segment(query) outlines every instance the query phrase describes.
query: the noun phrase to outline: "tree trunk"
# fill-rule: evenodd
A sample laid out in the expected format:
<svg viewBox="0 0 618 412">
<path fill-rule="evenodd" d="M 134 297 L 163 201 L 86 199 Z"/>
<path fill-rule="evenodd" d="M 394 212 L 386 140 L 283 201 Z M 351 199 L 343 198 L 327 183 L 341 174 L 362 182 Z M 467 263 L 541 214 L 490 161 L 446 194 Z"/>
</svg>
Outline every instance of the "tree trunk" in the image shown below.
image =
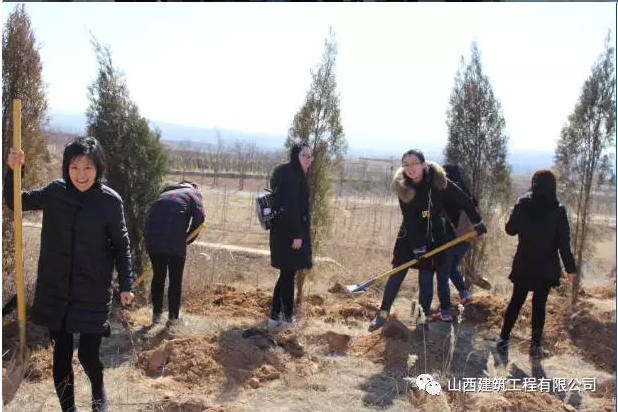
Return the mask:
<svg viewBox="0 0 618 412">
<path fill-rule="evenodd" d="M 300 309 L 302 306 L 304 293 L 304 286 L 307 273 L 305 270 L 298 270 L 296 274 L 296 284 L 297 292 L 295 300 L 295 308 Z"/>
</svg>

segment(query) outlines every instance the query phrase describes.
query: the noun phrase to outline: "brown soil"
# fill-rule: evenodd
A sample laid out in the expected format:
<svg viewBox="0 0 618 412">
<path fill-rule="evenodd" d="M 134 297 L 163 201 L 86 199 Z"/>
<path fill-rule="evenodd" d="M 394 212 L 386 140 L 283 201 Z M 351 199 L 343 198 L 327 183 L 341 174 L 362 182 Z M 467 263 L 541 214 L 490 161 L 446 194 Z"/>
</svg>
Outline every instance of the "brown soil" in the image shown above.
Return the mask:
<svg viewBox="0 0 618 412">
<path fill-rule="evenodd" d="M 337 333 L 330 331 L 324 333 L 319 335 L 311 336 L 306 337 L 308 341 L 313 344 L 323 345 L 327 345 L 329 352 L 344 352 L 348 350 L 350 343 L 352 339 L 350 335 Z"/>
<path fill-rule="evenodd" d="M 255 390 L 290 373 L 300 376 L 313 374 L 310 367 L 316 353 L 302 345 L 315 345 L 332 352 L 343 352 L 384 366 L 385 371 L 407 371 L 411 377 L 422 371 L 443 371 L 449 348 L 443 330 L 435 329 L 425 332 L 420 329 L 413 330 L 394 315 L 378 333 L 361 333 L 357 338 L 347 334 L 321 330 L 305 336 L 303 330 L 272 333 L 259 328 L 244 330 L 232 328 L 204 336 L 178 336 L 170 332 L 160 337 L 140 341 L 136 348 L 139 368 L 149 377 L 167 377 L 184 389 L 205 394 L 225 393 L 236 388 Z M 616 372 L 615 323 L 613 314 L 594 310 L 594 306 L 584 300 L 572 311 L 569 300 L 553 292 L 548 300 L 545 333 L 546 346 L 555 354 L 567 352 L 586 360 L 611 373 Z M 448 394 L 441 398 L 426 399 L 417 393 L 408 400 L 423 410 L 443 410 L 445 405 L 456 411 L 458 402 L 465 402 L 464 410 L 501 411 L 571 411 L 570 407 L 551 394 L 542 393 L 507 392 L 495 394 Z M 215 285 L 198 300 L 186 302 L 182 307 L 189 312 L 211 316 L 265 318 L 270 304 L 270 292 Z M 378 302 L 369 295 L 313 295 L 306 296 L 303 313 L 327 322 L 342 323 L 369 321 L 378 309 Z M 498 334 L 509 297 L 480 295 L 462 313 L 464 325 Z M 45 331 L 37 329 L 29 332 L 29 339 L 41 346 L 31 357 L 27 373 L 34 381 L 51 377 L 52 353 Z M 231 411 L 235 409 L 207 405 L 199 399 L 184 400 L 167 398 L 156 406 L 162 411 Z M 525 339 L 530 337 L 531 304 L 528 300 L 522 309 L 513 333 Z M 615 382 L 606 382 L 598 387 L 596 397 L 611 400 L 615 390 Z M 16 337 L 16 323 L 8 323 L 3 329 L 5 345 Z M 598 299 L 608 291 L 593 290 L 585 293 Z M 129 317 L 132 325 L 145 323 Z M 413 365 L 409 365 L 410 357 L 416 358 Z M 76 355 L 73 361 L 76 368 L 78 361 Z"/>
<path fill-rule="evenodd" d="M 373 318 L 379 309 L 379 303 L 373 299 L 366 296 L 358 296 L 360 297 L 335 300 L 328 303 L 328 310 L 324 321 L 331 323 L 339 322 L 352 319 L 354 320 L 369 321 Z"/>
<path fill-rule="evenodd" d="M 211 406 L 205 403 L 203 400 L 196 399 L 194 400 L 178 401 L 170 400 L 166 400 L 157 404 L 157 410 L 165 412 L 232 412 L 239 411 L 239 409 L 225 406 Z"/>
<path fill-rule="evenodd" d="M 616 291 L 615 286 L 603 286 L 601 287 L 596 287 L 586 288 L 582 291 L 583 297 L 591 297 L 599 299 L 616 299 Z"/>
<path fill-rule="evenodd" d="M 580 356 L 584 359 L 592 363 L 597 367 L 611 373 L 616 373 L 616 322 L 612 318 L 612 314 L 604 312 L 593 313 L 584 305 L 579 305 L 583 307 L 570 317 L 569 334 L 574 345 L 578 347 Z"/>
<path fill-rule="evenodd" d="M 593 306 L 583 298 L 574 309 L 571 305 L 570 298 L 560 296 L 552 292 L 547 300 L 544 334 L 544 345 L 553 354 L 574 353 L 602 369 L 611 373 L 616 373 L 616 326 L 614 314 L 607 312 L 595 312 Z M 503 296 L 484 296 L 476 296 L 464 312 L 464 322 L 473 323 L 479 329 L 488 329 L 495 334 L 499 333 L 508 302 L 508 298 Z M 523 306 L 518 319 L 515 325 L 513 333 L 525 339 L 529 339 L 532 307 L 530 299 Z M 585 292 L 583 296 L 608 296 L 607 288 L 596 288 L 591 291 Z"/>
<path fill-rule="evenodd" d="M 337 282 L 327 290 L 329 291 L 327 292 L 334 294 L 347 294 L 349 293 L 347 289 L 341 283 Z"/>
<path fill-rule="evenodd" d="M 269 350 L 265 351 L 254 345 L 255 341 L 251 339 L 243 339 L 239 333 L 227 333 L 220 336 L 215 335 L 183 338 L 163 341 L 158 347 L 141 352 L 138 357 L 138 364 L 145 371 L 146 375 L 152 377 L 169 376 L 189 387 L 199 386 L 200 390 L 212 393 L 220 391 L 228 385 L 253 386 L 254 381 L 260 385 L 264 382 L 280 378 L 285 369 L 285 363 L 279 354 Z M 277 338 L 276 344 L 285 345 L 296 340 L 288 334 Z"/>
<path fill-rule="evenodd" d="M 193 299 L 183 303 L 183 310 L 194 314 L 215 316 L 219 315 L 229 317 L 250 317 L 263 318 L 268 312 L 272 298 L 271 294 L 259 289 L 242 291 L 230 286 L 217 285 L 205 289 L 199 298 Z"/>
<path fill-rule="evenodd" d="M 387 369 L 404 369 L 409 367 L 408 360 L 410 355 L 419 357 L 415 363 L 416 367 L 424 370 L 426 365 L 428 370 L 442 369 L 443 363 L 447 349 L 444 342 L 444 338 L 441 334 L 425 333 L 417 329 L 411 330 L 404 324 L 396 318 L 391 318 L 381 331 L 359 337 L 352 341 L 348 353 L 367 359 L 375 363 L 384 364 Z"/>
<path fill-rule="evenodd" d="M 493 412 L 497 411 L 512 412 L 533 412 L 558 411 L 573 412 L 576 410 L 570 405 L 566 404 L 554 395 L 550 393 L 542 392 L 505 391 L 498 393 L 480 393 L 476 396 L 472 397 L 471 401 L 466 406 L 466 410 L 473 410 L 483 412 Z"/>
</svg>

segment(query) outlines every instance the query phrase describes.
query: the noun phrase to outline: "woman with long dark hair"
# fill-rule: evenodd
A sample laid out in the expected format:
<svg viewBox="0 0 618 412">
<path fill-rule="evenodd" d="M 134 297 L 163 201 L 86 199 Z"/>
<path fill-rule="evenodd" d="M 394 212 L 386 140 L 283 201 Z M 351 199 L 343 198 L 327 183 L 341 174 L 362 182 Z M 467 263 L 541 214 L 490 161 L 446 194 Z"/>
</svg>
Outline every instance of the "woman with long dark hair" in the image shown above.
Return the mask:
<svg viewBox="0 0 618 412">
<path fill-rule="evenodd" d="M 548 352 L 542 348 L 542 334 L 545 321 L 546 303 L 551 288 L 559 286 L 561 273 L 560 258 L 570 278 L 577 271 L 570 245 L 570 229 L 566 209 L 557 199 L 556 188 L 556 178 L 552 171 L 544 169 L 535 172 L 532 178 L 530 192 L 518 199 L 505 226 L 506 233 L 512 236 L 518 235 L 518 244 L 509 278 L 513 284 L 512 295 L 506 311 L 497 349 L 502 356 L 508 355 L 508 343 L 512 329 L 529 292 L 533 292 L 532 301 L 532 336 L 529 355 L 535 360 L 550 356 Z"/>
<path fill-rule="evenodd" d="M 102 146 L 93 137 L 80 137 L 68 143 L 64 150 L 62 167 L 63 179 L 55 180 L 41 189 L 22 192 L 22 210 L 42 210 L 43 214 L 38 272 L 34 300 L 30 319 L 39 326 L 47 327 L 54 346 L 53 363 L 53 377 L 62 412 L 75 411 L 73 362 L 73 333 L 79 333 L 78 358 L 91 383 L 92 395 L 92 410 L 96 412 L 108 412 L 108 407 L 103 378 L 103 365 L 100 359 L 100 348 L 102 337 L 111 334 L 109 320 L 112 304 L 112 282 L 114 265 L 118 271 L 121 305 L 129 305 L 133 299 L 130 243 L 125 221 L 122 198 L 115 191 L 102 183 L 105 166 L 105 156 Z M 9 168 L 4 181 L 4 196 L 8 207 L 13 209 L 13 166 L 25 163 L 25 153 L 11 147 L 7 161 Z"/>
<path fill-rule="evenodd" d="M 313 159 L 311 149 L 307 143 L 299 143 L 292 145 L 289 162 L 277 166 L 273 172 L 270 184 L 275 196 L 275 200 L 281 211 L 279 216 L 273 222 L 270 234 L 271 265 L 281 271 L 274 289 L 269 318 L 267 324 L 269 328 L 281 327 L 286 328 L 295 328 L 299 326 L 293 315 L 294 299 L 294 283 L 296 272 L 301 269 L 312 269 L 312 256 L 310 234 L 309 188 L 307 180 L 307 173 Z"/>
</svg>

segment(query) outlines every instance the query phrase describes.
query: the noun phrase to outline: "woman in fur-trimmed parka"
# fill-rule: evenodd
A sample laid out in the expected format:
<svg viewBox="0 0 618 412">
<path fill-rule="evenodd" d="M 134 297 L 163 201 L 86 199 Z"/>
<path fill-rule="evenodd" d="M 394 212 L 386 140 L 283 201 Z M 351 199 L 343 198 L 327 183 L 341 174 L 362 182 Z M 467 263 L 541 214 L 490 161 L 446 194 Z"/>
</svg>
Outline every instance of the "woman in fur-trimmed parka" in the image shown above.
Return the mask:
<svg viewBox="0 0 618 412">
<path fill-rule="evenodd" d="M 393 252 L 393 268 L 421 256 L 427 252 L 455 238 L 455 227 L 444 211 L 444 204 L 453 203 L 466 212 L 479 235 L 486 233 L 486 228 L 472 201 L 463 191 L 449 181 L 444 170 L 438 163 L 426 162 L 423 153 L 419 150 L 412 149 L 402 155 L 402 166 L 395 172 L 392 183 L 392 189 L 397 193 L 403 218 Z M 425 314 L 429 316 L 433 292 L 433 272 L 437 272 L 438 288 L 441 310 L 433 316 L 433 320 L 451 321 L 450 308 L 449 276 L 450 266 L 450 254 L 445 251 L 436 255 L 430 260 L 423 259 L 415 266 L 419 271 L 419 303 Z M 379 313 L 372 321 L 369 327 L 370 332 L 385 325 L 392 304 L 407 273 L 407 268 L 388 279 Z"/>
</svg>

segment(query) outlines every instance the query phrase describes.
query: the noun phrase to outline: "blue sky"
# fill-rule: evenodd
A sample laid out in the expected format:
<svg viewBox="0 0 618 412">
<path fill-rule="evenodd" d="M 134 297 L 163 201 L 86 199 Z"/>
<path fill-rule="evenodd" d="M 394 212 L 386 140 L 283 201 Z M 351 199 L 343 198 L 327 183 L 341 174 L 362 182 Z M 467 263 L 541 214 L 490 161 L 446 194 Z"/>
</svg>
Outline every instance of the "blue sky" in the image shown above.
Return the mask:
<svg viewBox="0 0 618 412">
<path fill-rule="evenodd" d="M 468 58 L 471 39 L 476 39 L 482 52 L 484 68 L 503 107 L 511 149 L 553 150 L 560 130 L 574 106 L 593 63 L 601 51 L 609 27 L 615 34 L 616 11 L 614 3 L 346 3 L 331 4 L 319 3 L 51 3 L 26 3 L 41 50 L 50 108 L 81 112 L 87 108 L 87 88 L 96 73 L 96 60 L 89 42 L 89 29 L 101 43 L 110 45 L 115 65 L 124 71 L 131 95 L 145 117 L 156 121 L 278 135 L 285 135 L 296 111 L 301 105 L 310 82 L 309 70 L 318 62 L 329 26 L 333 27 L 339 44 L 338 73 L 343 123 L 351 146 L 377 147 L 392 144 L 424 148 L 440 146 L 446 142 L 445 112 L 461 54 Z M 3 23 L 15 4 L 2 3 Z"/>
</svg>

